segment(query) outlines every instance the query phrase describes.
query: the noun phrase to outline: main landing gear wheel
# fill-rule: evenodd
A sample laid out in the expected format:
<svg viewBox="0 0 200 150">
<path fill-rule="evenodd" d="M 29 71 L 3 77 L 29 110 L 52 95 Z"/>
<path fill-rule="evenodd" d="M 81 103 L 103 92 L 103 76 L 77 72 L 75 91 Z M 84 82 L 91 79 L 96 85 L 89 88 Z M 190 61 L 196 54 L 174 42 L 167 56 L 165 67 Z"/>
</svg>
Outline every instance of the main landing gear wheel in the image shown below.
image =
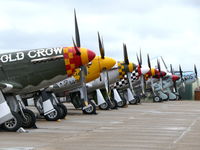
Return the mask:
<svg viewBox="0 0 200 150">
<path fill-rule="evenodd" d="M 117 109 L 117 101 L 116 100 L 111 98 L 110 100 L 106 100 L 108 104 L 111 109 Z"/>
<path fill-rule="evenodd" d="M 140 98 L 138 96 L 134 96 L 134 99 L 130 101 L 129 100 L 129 104 L 134 105 L 138 104 L 138 101 L 140 101 Z"/>
<path fill-rule="evenodd" d="M 84 114 L 96 114 L 96 106 L 94 102 L 91 101 L 89 102 L 90 106 L 89 107 L 83 110 L 82 110 Z"/>
<path fill-rule="evenodd" d="M 126 99 L 122 98 L 122 101 L 118 102 L 117 105 L 118 107 L 122 107 L 121 108 L 126 106 L 127 104 L 127 103 Z"/>
<path fill-rule="evenodd" d="M 30 128 L 34 126 L 36 122 L 36 118 L 35 115 L 31 110 L 27 109 L 23 109 L 23 112 L 25 117 L 26 118 L 22 117 L 22 127 L 26 128 Z"/>
<path fill-rule="evenodd" d="M 109 108 L 109 106 L 107 102 L 102 103 L 100 106 L 99 104 L 99 109 L 104 110 L 108 110 Z"/>
<path fill-rule="evenodd" d="M 141 103 L 141 100 L 139 96 L 134 96 L 137 101 L 137 105 L 139 103 Z"/>
<path fill-rule="evenodd" d="M 14 118 L 9 120 L 10 121 L 6 121 L 6 122 L 2 124 L 2 128 L 3 128 L 8 131 L 17 131 L 22 125 L 22 120 L 21 116 L 17 113 L 16 112 L 12 112 L 12 114 Z"/>
<path fill-rule="evenodd" d="M 54 106 L 55 111 L 52 112 L 47 115 L 44 116 L 47 121 L 56 121 L 60 119 L 61 114 L 61 110 L 58 108 L 60 107 Z"/>
<path fill-rule="evenodd" d="M 162 99 L 158 96 L 154 96 L 153 98 L 153 102 L 162 102 Z"/>
<path fill-rule="evenodd" d="M 67 113 L 67 109 L 65 105 L 61 103 L 59 103 L 58 105 L 57 103 L 57 108 L 58 106 L 61 112 L 60 117 L 60 119 L 64 119 L 66 117 Z"/>
</svg>

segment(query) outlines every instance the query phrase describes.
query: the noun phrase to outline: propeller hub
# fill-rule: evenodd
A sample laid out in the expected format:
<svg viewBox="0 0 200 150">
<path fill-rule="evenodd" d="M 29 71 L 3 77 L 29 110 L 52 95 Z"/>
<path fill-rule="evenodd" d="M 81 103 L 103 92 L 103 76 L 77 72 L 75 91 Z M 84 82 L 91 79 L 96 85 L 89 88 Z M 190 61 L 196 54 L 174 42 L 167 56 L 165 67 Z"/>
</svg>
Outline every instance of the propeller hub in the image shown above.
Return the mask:
<svg viewBox="0 0 200 150">
<path fill-rule="evenodd" d="M 152 77 L 156 78 L 160 78 L 165 76 L 166 74 L 167 73 L 163 71 L 159 72 L 156 71 L 155 75 Z"/>
<path fill-rule="evenodd" d="M 101 56 L 97 56 L 94 58 L 98 61 L 99 65 L 96 67 L 99 67 L 99 69 L 101 72 L 105 70 L 109 70 L 116 64 L 116 60 L 114 60 L 114 59 L 110 57 L 106 57 L 102 58 Z"/>
<path fill-rule="evenodd" d="M 152 68 L 144 75 L 149 76 L 154 76 L 155 75 L 157 70 L 154 68 Z"/>
<path fill-rule="evenodd" d="M 141 72 L 142 75 L 143 73 L 143 75 L 149 72 L 150 68 L 149 70 L 149 67 L 144 66 L 140 68 Z"/>
</svg>

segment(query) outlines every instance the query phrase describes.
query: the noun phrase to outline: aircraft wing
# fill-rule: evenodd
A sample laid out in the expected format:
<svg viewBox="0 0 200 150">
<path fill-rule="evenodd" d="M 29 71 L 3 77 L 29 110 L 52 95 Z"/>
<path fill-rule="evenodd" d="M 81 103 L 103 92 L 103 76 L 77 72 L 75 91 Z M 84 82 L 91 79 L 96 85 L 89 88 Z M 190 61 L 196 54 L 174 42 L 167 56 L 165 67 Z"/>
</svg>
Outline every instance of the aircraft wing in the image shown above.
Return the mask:
<svg viewBox="0 0 200 150">
<path fill-rule="evenodd" d="M 16 83 L 8 83 L 4 81 L 5 82 L 0 82 L 0 90 L 4 93 L 6 93 L 15 90 L 13 89 L 18 89 L 23 87 Z"/>
</svg>

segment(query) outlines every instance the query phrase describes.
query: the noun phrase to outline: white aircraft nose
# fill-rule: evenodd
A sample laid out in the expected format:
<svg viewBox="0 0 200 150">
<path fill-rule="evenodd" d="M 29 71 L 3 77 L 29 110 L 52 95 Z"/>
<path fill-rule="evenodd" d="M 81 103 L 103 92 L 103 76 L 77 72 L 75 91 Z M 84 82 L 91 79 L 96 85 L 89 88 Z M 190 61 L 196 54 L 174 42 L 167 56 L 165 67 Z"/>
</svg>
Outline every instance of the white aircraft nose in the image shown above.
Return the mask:
<svg viewBox="0 0 200 150">
<path fill-rule="evenodd" d="M 148 67 L 144 66 L 141 68 L 141 72 L 143 75 L 147 73 L 148 71 L 149 73 L 150 68 Z"/>
</svg>

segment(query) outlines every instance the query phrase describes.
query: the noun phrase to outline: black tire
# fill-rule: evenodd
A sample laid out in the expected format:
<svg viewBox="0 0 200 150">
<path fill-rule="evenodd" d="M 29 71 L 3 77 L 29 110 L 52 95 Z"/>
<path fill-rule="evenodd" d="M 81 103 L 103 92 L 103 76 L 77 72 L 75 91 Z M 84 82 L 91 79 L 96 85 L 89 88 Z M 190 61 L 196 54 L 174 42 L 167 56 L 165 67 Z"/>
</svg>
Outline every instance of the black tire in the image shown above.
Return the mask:
<svg viewBox="0 0 200 150">
<path fill-rule="evenodd" d="M 32 113 L 34 112 L 28 109 L 23 109 L 23 112 L 26 118 L 26 119 L 22 116 L 21 115 L 22 121 L 22 127 L 25 128 L 30 128 L 34 126 L 36 122 L 36 118 L 34 113 Z"/>
<path fill-rule="evenodd" d="M 94 102 L 90 101 L 89 104 L 91 104 L 91 107 L 88 108 L 83 110 L 82 108 L 82 110 L 84 114 L 96 114 L 96 106 Z"/>
<path fill-rule="evenodd" d="M 137 104 L 141 104 L 141 97 L 137 96 L 138 97 L 137 100 Z"/>
<path fill-rule="evenodd" d="M 60 103 L 56 105 L 60 108 L 61 114 L 60 115 L 60 119 L 64 119 L 67 115 L 67 109 L 65 105 L 61 103 Z"/>
<path fill-rule="evenodd" d="M 100 106 L 99 104 L 99 109 L 104 110 L 108 110 L 109 108 L 109 106 L 107 102 L 102 103 Z"/>
<path fill-rule="evenodd" d="M 44 116 L 47 121 L 56 121 L 60 119 L 61 112 L 59 108 L 60 107 L 54 106 L 55 111 L 54 111 L 49 114 Z"/>
<path fill-rule="evenodd" d="M 139 103 L 137 102 L 141 100 L 140 99 L 138 96 L 134 96 L 134 99 L 130 101 L 129 102 L 130 105 L 135 105 Z"/>
<path fill-rule="evenodd" d="M 117 106 L 122 108 L 126 106 L 127 104 L 127 103 L 126 99 L 122 98 L 122 101 L 118 102 L 117 105 Z"/>
<path fill-rule="evenodd" d="M 12 111 L 12 114 L 14 118 L 9 120 L 10 121 L 6 121 L 6 122 L 2 124 L 2 128 L 6 130 L 12 132 L 10 131 L 14 132 L 12 131 L 17 131 L 21 126 L 22 128 L 22 120 L 21 116 L 17 113 Z"/>
<path fill-rule="evenodd" d="M 111 98 L 111 100 L 110 98 L 111 102 L 108 100 L 105 101 L 108 103 L 108 104 L 111 110 L 112 109 L 117 109 L 117 101 Z"/>
<path fill-rule="evenodd" d="M 153 102 L 162 102 L 162 99 L 158 96 L 154 96 L 153 98 Z"/>
</svg>

